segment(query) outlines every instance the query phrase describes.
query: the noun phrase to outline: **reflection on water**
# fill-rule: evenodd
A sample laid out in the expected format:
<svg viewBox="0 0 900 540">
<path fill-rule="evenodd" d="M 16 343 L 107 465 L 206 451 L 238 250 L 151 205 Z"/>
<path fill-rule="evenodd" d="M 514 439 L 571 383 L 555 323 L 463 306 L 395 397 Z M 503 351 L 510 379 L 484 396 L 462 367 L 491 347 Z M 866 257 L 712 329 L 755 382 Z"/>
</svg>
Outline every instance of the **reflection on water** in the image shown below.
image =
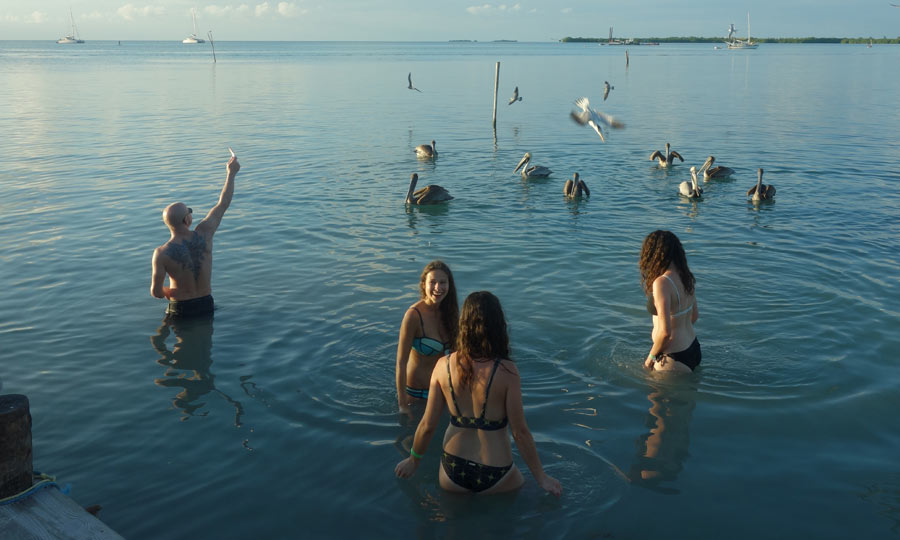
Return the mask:
<svg viewBox="0 0 900 540">
<path fill-rule="evenodd" d="M 689 454 L 689 426 L 695 405 L 696 388 L 683 386 L 673 387 L 660 384 L 653 388 L 647 397 L 651 403 L 646 420 L 649 432 L 639 437 L 636 442 L 637 452 L 636 459 L 628 473 L 629 480 L 635 484 L 652 490 L 670 494 L 679 493 L 677 488 L 661 486 L 662 482 L 674 482 L 683 467 L 683 463 Z"/>
<path fill-rule="evenodd" d="M 206 402 L 197 402 L 200 398 L 214 391 L 235 407 L 235 426 L 240 428 L 243 405 L 215 387 L 214 382 L 215 376 L 211 373 L 213 340 L 213 316 L 183 319 L 167 316 L 150 340 L 154 350 L 161 356 L 156 362 L 166 368 L 164 376 L 154 380 L 155 384 L 166 387 L 178 387 L 182 389 L 173 400 L 173 405 L 183 413 L 182 421 L 186 421 L 192 416 L 206 416 L 208 411 L 199 412 Z M 167 345 L 166 340 L 173 331 L 177 340 L 170 351 Z"/>
</svg>

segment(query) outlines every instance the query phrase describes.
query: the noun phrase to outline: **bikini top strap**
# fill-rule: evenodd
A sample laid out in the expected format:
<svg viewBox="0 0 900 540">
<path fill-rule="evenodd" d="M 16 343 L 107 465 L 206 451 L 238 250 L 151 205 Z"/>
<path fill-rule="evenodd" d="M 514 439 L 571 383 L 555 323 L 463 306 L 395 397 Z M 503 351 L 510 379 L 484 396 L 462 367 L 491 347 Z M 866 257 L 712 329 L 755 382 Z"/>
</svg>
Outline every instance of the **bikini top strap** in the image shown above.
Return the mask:
<svg viewBox="0 0 900 540">
<path fill-rule="evenodd" d="M 457 410 L 457 413 L 459 413 L 460 409 L 456 398 L 452 383 L 452 377 L 450 367 L 450 353 L 446 357 L 446 362 L 448 374 L 448 382 L 450 389 L 451 396 L 454 404 Z"/>
<path fill-rule="evenodd" d="M 416 312 L 420 320 L 420 326 L 423 338 L 425 335 L 424 321 L 422 316 L 418 309 L 415 307 L 411 308 Z"/>
<path fill-rule="evenodd" d="M 490 378 L 485 392 L 485 396 L 481 418 L 485 418 L 486 414 L 486 409 L 488 401 L 488 397 L 494 376 L 500 364 L 500 359 L 496 359 L 494 364 Z"/>
<path fill-rule="evenodd" d="M 679 308 L 681 307 L 680 298 L 680 294 L 679 294 L 677 286 L 673 280 L 667 275 L 662 276 L 669 280 L 675 290 L 676 294 L 677 304 Z"/>
</svg>

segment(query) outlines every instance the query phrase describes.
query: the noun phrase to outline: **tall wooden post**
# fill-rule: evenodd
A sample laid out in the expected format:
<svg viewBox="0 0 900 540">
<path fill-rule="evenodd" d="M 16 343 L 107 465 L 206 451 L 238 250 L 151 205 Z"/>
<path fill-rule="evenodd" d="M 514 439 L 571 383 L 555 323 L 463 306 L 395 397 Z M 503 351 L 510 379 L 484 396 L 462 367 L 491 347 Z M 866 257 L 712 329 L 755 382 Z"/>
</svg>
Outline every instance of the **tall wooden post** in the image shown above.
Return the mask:
<svg viewBox="0 0 900 540">
<path fill-rule="evenodd" d="M 0 498 L 8 497 L 25 490 L 31 487 L 33 474 L 32 453 L 31 418 L 28 399 L 25 395 L 12 394 L 0 396 Z"/>
<path fill-rule="evenodd" d="M 493 109 L 493 115 L 492 124 L 494 129 L 496 129 L 497 106 L 498 92 L 499 78 L 500 62 L 498 61 L 495 68 L 495 79 Z"/>
</svg>

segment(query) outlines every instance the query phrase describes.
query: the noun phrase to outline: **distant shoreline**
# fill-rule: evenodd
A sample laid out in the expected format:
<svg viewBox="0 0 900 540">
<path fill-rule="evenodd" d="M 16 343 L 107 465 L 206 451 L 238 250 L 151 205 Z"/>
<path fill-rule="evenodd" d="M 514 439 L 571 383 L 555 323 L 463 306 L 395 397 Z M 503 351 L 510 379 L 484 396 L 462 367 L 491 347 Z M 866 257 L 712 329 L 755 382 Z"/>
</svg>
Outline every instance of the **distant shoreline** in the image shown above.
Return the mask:
<svg viewBox="0 0 900 540">
<path fill-rule="evenodd" d="M 900 44 L 900 37 L 894 38 L 874 38 L 870 37 L 844 38 L 831 37 L 823 38 L 812 37 L 792 38 L 768 38 L 754 37 L 753 40 L 762 43 L 823 43 L 856 44 Z M 726 37 L 665 37 L 633 38 L 633 46 L 651 42 L 656 43 L 721 43 L 725 41 Z M 609 38 L 571 37 L 565 37 L 559 41 L 563 43 L 600 43 L 604 44 L 609 42 Z M 616 45 L 624 44 L 617 41 Z"/>
</svg>

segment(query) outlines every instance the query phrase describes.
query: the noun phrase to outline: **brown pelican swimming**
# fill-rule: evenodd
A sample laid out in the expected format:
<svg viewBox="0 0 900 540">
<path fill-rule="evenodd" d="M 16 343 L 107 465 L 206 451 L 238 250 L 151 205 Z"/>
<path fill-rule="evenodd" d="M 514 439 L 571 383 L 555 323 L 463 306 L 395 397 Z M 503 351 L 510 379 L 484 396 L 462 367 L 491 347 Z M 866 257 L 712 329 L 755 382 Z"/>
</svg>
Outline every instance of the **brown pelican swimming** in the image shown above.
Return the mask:
<svg viewBox="0 0 900 540">
<path fill-rule="evenodd" d="M 418 158 L 437 158 L 436 144 L 434 140 L 432 140 L 430 145 L 426 144 L 422 144 L 417 146 L 415 149 Z"/>
<path fill-rule="evenodd" d="M 411 71 L 408 75 L 408 89 L 412 90 L 416 90 L 416 91 L 420 92 L 422 91 L 415 87 L 414 87 L 412 82 L 411 79 Z"/>
<path fill-rule="evenodd" d="M 413 172 L 406 198 L 406 203 L 417 205 L 421 205 L 436 204 L 452 200 L 453 198 L 446 189 L 438 185 L 429 185 L 423 188 L 415 190 L 418 179 L 418 175 Z"/>
<path fill-rule="evenodd" d="M 590 192 L 585 182 L 580 179 L 579 173 L 575 172 L 573 179 L 568 179 L 564 186 L 564 195 L 568 198 L 577 198 L 583 196 L 590 197 Z"/>
<path fill-rule="evenodd" d="M 658 150 L 657 150 L 652 153 L 649 158 L 649 161 L 658 160 L 659 166 L 664 168 L 673 164 L 675 158 L 678 158 L 682 162 L 684 161 L 683 157 L 677 152 L 673 150 L 670 151 L 670 145 L 667 141 L 665 145 L 665 155 Z"/>
<path fill-rule="evenodd" d="M 701 169 L 703 172 L 703 179 L 706 181 L 713 179 L 723 178 L 731 176 L 735 171 L 728 167 L 721 166 L 711 167 L 715 161 L 714 156 L 709 156 Z"/>
<path fill-rule="evenodd" d="M 581 97 L 575 101 L 575 105 L 581 108 L 581 113 L 573 111 L 570 114 L 571 118 L 577 123 L 581 125 L 589 125 L 600 137 L 602 142 L 606 142 L 600 126 L 601 123 L 607 124 L 609 127 L 618 129 L 625 127 L 624 123 L 620 122 L 612 116 L 602 112 L 590 108 L 589 100 L 585 97 Z"/>
<path fill-rule="evenodd" d="M 763 169 L 759 167 L 758 172 L 758 179 L 757 184 L 747 191 L 747 195 L 752 197 L 752 201 L 756 202 L 764 200 L 771 200 L 775 197 L 776 189 L 772 184 L 767 185 L 762 183 Z"/>
<path fill-rule="evenodd" d="M 691 166 L 690 170 L 691 176 L 691 180 L 682 182 L 679 186 L 679 191 L 681 195 L 690 198 L 700 198 L 703 192 L 702 188 L 699 187 L 697 175 L 697 170 L 695 166 Z"/>
<path fill-rule="evenodd" d="M 608 81 L 604 81 L 604 89 L 603 100 L 606 101 L 608 97 L 609 93 L 611 89 L 614 89 L 614 87 L 609 85 Z"/>
<path fill-rule="evenodd" d="M 539 165 L 528 166 L 532 158 L 531 152 L 526 152 L 521 160 L 515 168 L 513 172 L 517 172 L 521 167 L 522 169 L 521 175 L 523 179 L 538 178 L 545 178 L 550 176 L 552 172 L 549 168 Z"/>
<path fill-rule="evenodd" d="M 518 101 L 522 101 L 522 99 L 519 95 L 518 87 L 516 86 L 513 94 L 509 101 L 508 105 L 512 105 L 514 103 Z"/>
</svg>

